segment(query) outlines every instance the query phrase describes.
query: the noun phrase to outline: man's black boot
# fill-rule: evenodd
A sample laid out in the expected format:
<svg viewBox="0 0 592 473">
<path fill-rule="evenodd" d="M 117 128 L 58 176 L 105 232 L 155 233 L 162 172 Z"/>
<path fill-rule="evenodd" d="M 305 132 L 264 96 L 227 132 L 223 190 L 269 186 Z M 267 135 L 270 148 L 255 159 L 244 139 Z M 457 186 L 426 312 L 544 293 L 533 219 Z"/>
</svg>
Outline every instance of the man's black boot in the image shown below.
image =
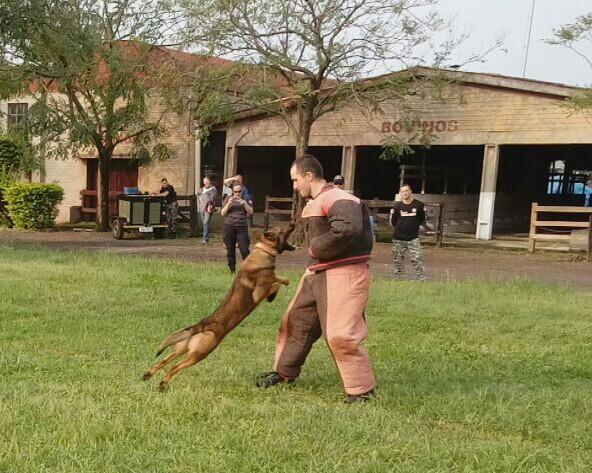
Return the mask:
<svg viewBox="0 0 592 473">
<path fill-rule="evenodd" d="M 359 395 L 347 395 L 347 396 L 344 402 L 349 404 L 358 403 L 365 403 L 371 400 L 375 397 L 376 394 L 374 389 L 372 390 L 367 392 Z"/>
<path fill-rule="evenodd" d="M 284 378 L 278 373 L 274 371 L 262 373 L 258 375 L 255 383 L 257 387 L 262 388 L 268 388 L 274 386 L 278 384 L 284 383 L 288 384 L 293 382 L 293 379 Z"/>
</svg>

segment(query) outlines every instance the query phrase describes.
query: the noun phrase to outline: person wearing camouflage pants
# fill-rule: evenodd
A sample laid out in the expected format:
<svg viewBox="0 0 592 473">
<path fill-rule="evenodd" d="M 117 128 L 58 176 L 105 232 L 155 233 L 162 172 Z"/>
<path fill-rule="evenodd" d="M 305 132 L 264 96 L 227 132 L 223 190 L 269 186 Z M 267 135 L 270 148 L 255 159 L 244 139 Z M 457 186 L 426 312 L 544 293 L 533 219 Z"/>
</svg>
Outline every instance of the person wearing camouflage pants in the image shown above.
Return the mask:
<svg viewBox="0 0 592 473">
<path fill-rule="evenodd" d="M 415 270 L 417 280 L 425 280 L 424 270 L 423 254 L 419 238 L 414 239 L 409 241 L 399 240 L 393 240 L 394 275 L 395 279 L 403 279 L 404 273 L 404 263 L 405 251 L 408 250 L 411 262 Z"/>
<path fill-rule="evenodd" d="M 423 255 L 420 242 L 418 237 L 420 225 L 425 224 L 425 215 L 424 204 L 420 201 L 413 198 L 411 187 L 406 184 L 401 187 L 399 193 L 402 201 L 396 202 L 391 210 L 391 223 L 394 227 L 393 242 L 394 272 L 395 279 L 402 279 L 404 275 L 404 259 L 405 251 L 409 251 L 411 262 L 415 270 L 417 280 L 425 280 L 424 271 Z"/>
<path fill-rule="evenodd" d="M 167 233 L 170 238 L 176 238 L 177 234 L 177 221 L 179 205 L 178 205 L 176 192 L 173 186 L 169 184 L 167 178 L 161 178 L 161 187 L 158 193 L 152 193 L 151 195 L 159 196 L 164 198 L 164 202 L 166 215 L 166 222 L 168 226 Z"/>
</svg>

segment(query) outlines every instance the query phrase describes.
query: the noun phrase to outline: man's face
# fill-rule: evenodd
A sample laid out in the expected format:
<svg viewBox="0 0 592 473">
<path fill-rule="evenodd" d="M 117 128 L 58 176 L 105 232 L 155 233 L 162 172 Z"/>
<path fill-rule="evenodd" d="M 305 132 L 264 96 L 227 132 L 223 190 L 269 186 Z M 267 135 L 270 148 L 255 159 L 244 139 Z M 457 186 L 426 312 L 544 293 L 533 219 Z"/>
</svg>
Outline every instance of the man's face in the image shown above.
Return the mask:
<svg viewBox="0 0 592 473">
<path fill-rule="evenodd" d="M 412 194 L 411 188 L 408 186 L 404 186 L 400 189 L 400 193 L 401 199 L 406 200 L 410 199 Z"/>
<path fill-rule="evenodd" d="M 240 186 L 233 186 L 232 193 L 232 198 L 235 199 L 241 199 L 242 191 L 242 187 Z"/>
<path fill-rule="evenodd" d="M 311 188 L 311 183 L 313 178 L 312 173 L 308 172 L 301 174 L 296 166 L 292 166 L 290 170 L 290 176 L 293 183 L 293 189 L 299 192 L 302 197 L 306 199 L 312 197 Z"/>
<path fill-rule="evenodd" d="M 203 183 L 206 188 L 209 188 L 211 186 L 211 182 L 209 178 L 205 177 L 203 180 Z"/>
<path fill-rule="evenodd" d="M 164 188 L 165 187 L 168 185 L 168 181 L 166 179 L 162 179 L 164 180 L 161 180 L 161 184 Z"/>
</svg>

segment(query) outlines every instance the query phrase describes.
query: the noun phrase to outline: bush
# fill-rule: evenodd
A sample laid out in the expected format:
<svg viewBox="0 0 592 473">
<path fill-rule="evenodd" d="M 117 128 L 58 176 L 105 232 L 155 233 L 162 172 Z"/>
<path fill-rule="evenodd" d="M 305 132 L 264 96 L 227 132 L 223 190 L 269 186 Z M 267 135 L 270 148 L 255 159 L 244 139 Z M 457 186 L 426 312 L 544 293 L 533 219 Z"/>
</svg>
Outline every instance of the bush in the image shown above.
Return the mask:
<svg viewBox="0 0 592 473">
<path fill-rule="evenodd" d="M 23 153 L 19 145 L 15 139 L 5 136 L 0 136 L 0 168 L 6 172 L 13 172 L 19 169 Z"/>
<path fill-rule="evenodd" d="M 58 204 L 63 200 L 63 190 L 60 186 L 53 184 L 41 184 L 19 183 L 7 187 L 4 191 L 4 198 L 7 203 L 7 208 L 15 227 L 26 229 L 33 229 L 53 227 L 58 211 Z"/>
<path fill-rule="evenodd" d="M 8 213 L 8 209 L 6 208 L 3 195 L 4 195 L 4 187 L 2 184 L 2 180 L 0 177 L 0 227 L 5 227 L 12 228 L 12 221 Z"/>
</svg>

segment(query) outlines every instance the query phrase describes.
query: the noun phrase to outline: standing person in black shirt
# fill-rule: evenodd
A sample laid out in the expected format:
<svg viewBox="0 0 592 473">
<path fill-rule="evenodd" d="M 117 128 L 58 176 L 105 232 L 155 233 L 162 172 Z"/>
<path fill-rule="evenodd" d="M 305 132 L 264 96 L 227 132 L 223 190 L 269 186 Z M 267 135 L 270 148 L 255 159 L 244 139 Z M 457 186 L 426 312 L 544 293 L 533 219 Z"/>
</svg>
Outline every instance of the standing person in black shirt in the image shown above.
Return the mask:
<svg viewBox="0 0 592 473">
<path fill-rule="evenodd" d="M 234 273 L 236 269 L 236 248 L 237 242 L 243 260 L 250 254 L 249 245 L 250 243 L 248 231 L 248 217 L 253 214 L 253 209 L 243 197 L 243 189 L 242 185 L 235 183 L 232 187 L 232 195 L 228 197 L 221 210 L 221 214 L 224 218 L 223 234 L 223 238 L 227 251 L 227 260 L 230 271 Z"/>
<path fill-rule="evenodd" d="M 404 184 L 399 191 L 401 201 L 395 203 L 391 211 L 391 223 L 394 227 L 393 244 L 394 270 L 394 277 L 397 279 L 402 279 L 404 272 L 404 254 L 407 249 L 410 255 L 411 261 L 416 273 L 416 280 L 425 280 L 424 271 L 423 256 L 420 242 L 418 236 L 420 226 L 425 224 L 425 216 L 424 203 L 413 198 L 411 186 Z"/>
<path fill-rule="evenodd" d="M 151 194 L 164 197 L 166 209 L 166 220 L 168 227 L 168 234 L 169 238 L 176 238 L 177 234 L 177 226 L 178 208 L 177 195 L 173 186 L 169 184 L 166 178 L 161 178 L 161 187 L 160 192 Z"/>
</svg>

